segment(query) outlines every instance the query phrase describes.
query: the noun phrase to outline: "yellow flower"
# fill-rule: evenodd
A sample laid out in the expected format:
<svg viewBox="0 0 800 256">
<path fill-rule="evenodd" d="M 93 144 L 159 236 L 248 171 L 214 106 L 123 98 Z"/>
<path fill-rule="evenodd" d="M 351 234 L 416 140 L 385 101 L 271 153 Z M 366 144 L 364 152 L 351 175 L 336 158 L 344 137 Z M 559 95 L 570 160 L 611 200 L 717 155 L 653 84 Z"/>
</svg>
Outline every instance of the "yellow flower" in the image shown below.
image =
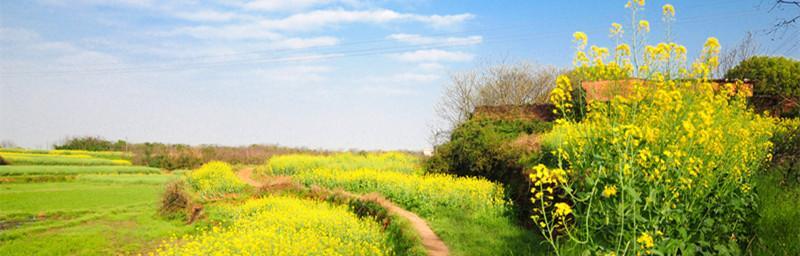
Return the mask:
<svg viewBox="0 0 800 256">
<path fill-rule="evenodd" d="M 622 25 L 618 23 L 612 23 L 612 28 L 610 29 L 610 33 L 613 37 L 614 36 L 622 35 L 623 33 Z"/>
<path fill-rule="evenodd" d="M 642 245 L 640 246 L 643 248 L 653 248 L 654 246 L 654 241 L 652 237 L 647 233 L 642 233 L 642 235 L 638 237 L 637 242 Z"/>
<path fill-rule="evenodd" d="M 579 44 L 578 45 L 580 48 L 585 47 L 588 41 L 588 37 L 587 37 L 586 33 L 578 31 L 573 33 L 573 37 L 575 42 Z"/>
<path fill-rule="evenodd" d="M 572 213 L 572 208 L 568 204 L 561 202 L 560 203 L 556 203 L 555 206 L 556 210 L 555 211 L 555 216 L 558 217 L 564 217 Z"/>
<path fill-rule="evenodd" d="M 626 56 L 630 55 L 631 52 L 630 47 L 628 44 L 622 43 L 618 45 L 617 44 L 616 51 L 617 53 L 622 56 Z"/>
<path fill-rule="evenodd" d="M 613 196 L 617 194 L 617 188 L 615 185 L 611 185 L 611 186 L 606 185 L 602 193 L 604 197 L 608 198 Z"/>
<path fill-rule="evenodd" d="M 638 27 L 640 31 L 650 32 L 650 25 L 648 21 L 646 20 L 640 20 L 639 23 Z"/>
<path fill-rule="evenodd" d="M 671 17 L 675 15 L 675 10 L 673 5 L 669 4 L 665 4 L 664 6 L 663 4 L 662 11 L 664 16 Z"/>
</svg>

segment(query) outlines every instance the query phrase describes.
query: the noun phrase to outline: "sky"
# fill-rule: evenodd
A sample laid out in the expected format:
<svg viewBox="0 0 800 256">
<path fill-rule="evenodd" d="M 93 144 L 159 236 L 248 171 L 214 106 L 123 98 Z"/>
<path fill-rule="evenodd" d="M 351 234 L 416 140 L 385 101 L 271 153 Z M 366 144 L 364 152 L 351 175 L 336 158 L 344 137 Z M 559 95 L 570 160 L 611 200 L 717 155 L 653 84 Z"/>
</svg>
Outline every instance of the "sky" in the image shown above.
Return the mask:
<svg viewBox="0 0 800 256">
<path fill-rule="evenodd" d="M 430 147 L 430 130 L 442 124 L 433 111 L 451 74 L 502 61 L 523 61 L 569 68 L 573 51 L 571 33 L 584 30 L 589 36 L 589 44 L 613 47 L 607 33 L 612 22 L 628 23 L 625 1 L 471 1 L 251 0 L 194 1 L 102 0 L 6 0 L 0 2 L 0 140 L 10 140 L 22 147 L 47 148 L 69 136 L 98 136 L 113 140 L 122 139 L 134 142 L 235 145 L 266 144 L 331 149 L 398 149 L 419 150 Z M 736 45 L 748 32 L 755 32 L 762 54 L 800 58 L 800 34 L 797 27 L 771 34 L 765 33 L 779 18 L 797 12 L 789 9 L 773 9 L 770 0 L 728 0 L 688 1 L 647 1 L 642 17 L 651 21 L 650 41 L 662 40 L 661 5 L 673 3 L 677 13 L 673 31 L 675 41 L 687 46 L 691 56 L 696 56 L 707 36 L 718 37 L 723 47 Z"/>
</svg>

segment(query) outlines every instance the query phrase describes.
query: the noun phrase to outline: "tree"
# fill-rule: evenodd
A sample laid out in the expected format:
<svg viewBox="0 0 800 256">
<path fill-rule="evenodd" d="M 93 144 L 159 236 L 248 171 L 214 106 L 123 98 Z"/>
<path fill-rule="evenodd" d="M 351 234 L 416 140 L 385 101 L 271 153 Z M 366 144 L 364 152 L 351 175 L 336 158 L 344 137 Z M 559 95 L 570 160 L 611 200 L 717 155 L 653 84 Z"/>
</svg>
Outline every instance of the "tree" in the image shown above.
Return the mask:
<svg viewBox="0 0 800 256">
<path fill-rule="evenodd" d="M 483 68 L 479 68 L 455 74 L 451 76 L 450 84 L 445 87 L 444 93 L 436 109 L 438 115 L 446 124 L 446 129 L 434 129 L 433 139 L 434 145 L 449 136 L 449 131 L 469 118 L 475 107 L 486 105 L 518 105 L 544 103 L 549 92 L 555 86 L 555 77 L 562 71 L 552 66 L 539 66 L 526 62 L 519 62 L 515 63 L 502 63 Z"/>
<path fill-rule="evenodd" d="M 772 105 L 779 107 L 781 112 L 786 112 L 785 106 L 794 106 L 794 111 L 788 110 L 789 113 L 797 111 L 800 100 L 800 61 L 782 57 L 756 56 L 743 61 L 738 65 L 727 72 L 725 77 L 729 79 L 749 79 L 755 81 L 754 88 L 754 100 L 757 108 L 762 109 L 770 109 Z"/>
<path fill-rule="evenodd" d="M 723 52 L 720 57 L 719 65 L 716 72 L 715 77 L 722 77 L 731 69 L 743 61 L 757 55 L 760 51 L 760 47 L 752 32 L 747 32 L 745 36 L 737 46 Z"/>
</svg>

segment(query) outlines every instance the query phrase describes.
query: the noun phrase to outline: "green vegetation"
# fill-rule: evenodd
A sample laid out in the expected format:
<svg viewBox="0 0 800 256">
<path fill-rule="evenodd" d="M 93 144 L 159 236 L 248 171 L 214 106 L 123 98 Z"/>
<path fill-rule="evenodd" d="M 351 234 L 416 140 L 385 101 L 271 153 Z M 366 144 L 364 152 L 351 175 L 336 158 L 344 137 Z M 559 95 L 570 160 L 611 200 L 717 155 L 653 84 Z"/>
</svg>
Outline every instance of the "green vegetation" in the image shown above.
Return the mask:
<svg viewBox="0 0 800 256">
<path fill-rule="evenodd" d="M 297 160 L 295 167 L 284 167 L 294 171 L 293 179 L 307 186 L 316 185 L 333 189 L 338 188 L 357 193 L 367 193 L 378 192 L 403 207 L 418 214 L 426 220 L 434 230 L 450 248 L 454 255 L 528 255 L 535 254 L 542 248 L 534 234 L 516 225 L 514 219 L 509 213 L 504 199 L 502 186 L 477 178 L 461 178 L 440 174 L 430 174 L 424 175 L 386 170 L 362 169 L 343 170 L 335 163 L 332 168 L 314 165 L 314 169 L 298 168 L 307 165 Z M 315 163 L 320 161 L 313 156 L 295 157 Z M 278 158 L 274 158 L 269 161 L 282 161 Z"/>
<path fill-rule="evenodd" d="M 168 221 L 157 216 L 157 201 L 162 189 L 163 183 L 149 183 L 157 176 L 164 180 L 171 179 L 170 175 L 119 175 L 116 183 L 106 184 L 97 180 L 85 181 L 17 184 L 0 184 L 0 228 L 0 255 L 92 255 L 133 254 L 145 251 L 155 246 L 154 241 L 172 234 L 183 234 L 191 231 L 191 226 L 186 226 L 180 221 Z M 142 183 L 143 178 L 149 182 Z"/>
<path fill-rule="evenodd" d="M 150 167 L 136 166 L 66 166 L 50 165 L 44 166 L 30 165 L 16 166 L 10 165 L 8 166 L 0 166 L 0 177 L 5 176 L 41 175 L 67 175 L 90 174 L 158 174 L 162 172 L 159 169 Z"/>
<path fill-rule="evenodd" d="M 725 78 L 742 80 L 747 79 L 754 81 L 753 90 L 754 95 L 752 102 L 759 111 L 769 110 L 775 114 L 786 117 L 800 117 L 800 106 L 796 103 L 800 101 L 800 61 L 791 59 L 784 57 L 756 56 L 745 60 L 740 63 L 725 74 Z"/>
<path fill-rule="evenodd" d="M 243 191 L 246 186 L 236 175 L 229 164 L 218 161 L 213 161 L 203 165 L 198 169 L 191 172 L 188 176 L 188 182 L 203 198 L 210 198 L 222 196 L 229 193 L 237 193 Z"/>
<path fill-rule="evenodd" d="M 796 255 L 800 250 L 800 205 L 800 184 L 782 185 L 782 175 L 777 172 L 767 171 L 767 173 L 758 175 L 755 180 L 758 197 L 758 216 L 755 222 L 752 224 L 755 228 L 756 234 L 752 243 L 748 248 L 753 255 Z"/>
<path fill-rule="evenodd" d="M 387 153 L 367 153 L 363 154 L 343 153 L 323 156 L 319 156 L 303 154 L 293 154 L 277 156 L 270 158 L 265 165 L 259 166 L 256 170 L 259 175 L 292 175 L 302 171 L 307 171 L 319 168 L 325 168 L 341 170 L 354 170 L 363 168 L 384 171 L 388 171 L 406 173 L 422 173 L 419 158 L 406 154 L 394 152 Z"/>
</svg>

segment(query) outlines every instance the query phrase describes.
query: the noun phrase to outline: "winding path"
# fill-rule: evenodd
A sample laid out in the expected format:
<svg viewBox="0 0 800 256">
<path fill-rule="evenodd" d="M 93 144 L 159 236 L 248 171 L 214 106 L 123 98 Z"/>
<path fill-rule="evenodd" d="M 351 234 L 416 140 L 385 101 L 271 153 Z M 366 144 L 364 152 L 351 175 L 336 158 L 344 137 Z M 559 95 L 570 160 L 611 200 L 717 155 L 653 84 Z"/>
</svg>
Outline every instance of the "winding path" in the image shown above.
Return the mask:
<svg viewBox="0 0 800 256">
<path fill-rule="evenodd" d="M 376 202 L 389 212 L 406 219 L 421 238 L 421 241 L 429 256 L 445 256 L 449 255 L 449 249 L 422 218 L 414 213 L 399 207 L 387 199 L 375 193 L 361 196 L 348 193 L 344 193 L 351 197 L 359 197 L 365 200 Z M 240 179 L 250 185 L 257 187 L 261 187 L 265 185 L 272 187 L 281 187 L 291 184 L 291 179 L 287 177 L 281 177 L 280 179 L 274 180 L 266 184 L 252 179 L 253 168 L 246 168 L 239 171 L 237 174 Z"/>
</svg>

